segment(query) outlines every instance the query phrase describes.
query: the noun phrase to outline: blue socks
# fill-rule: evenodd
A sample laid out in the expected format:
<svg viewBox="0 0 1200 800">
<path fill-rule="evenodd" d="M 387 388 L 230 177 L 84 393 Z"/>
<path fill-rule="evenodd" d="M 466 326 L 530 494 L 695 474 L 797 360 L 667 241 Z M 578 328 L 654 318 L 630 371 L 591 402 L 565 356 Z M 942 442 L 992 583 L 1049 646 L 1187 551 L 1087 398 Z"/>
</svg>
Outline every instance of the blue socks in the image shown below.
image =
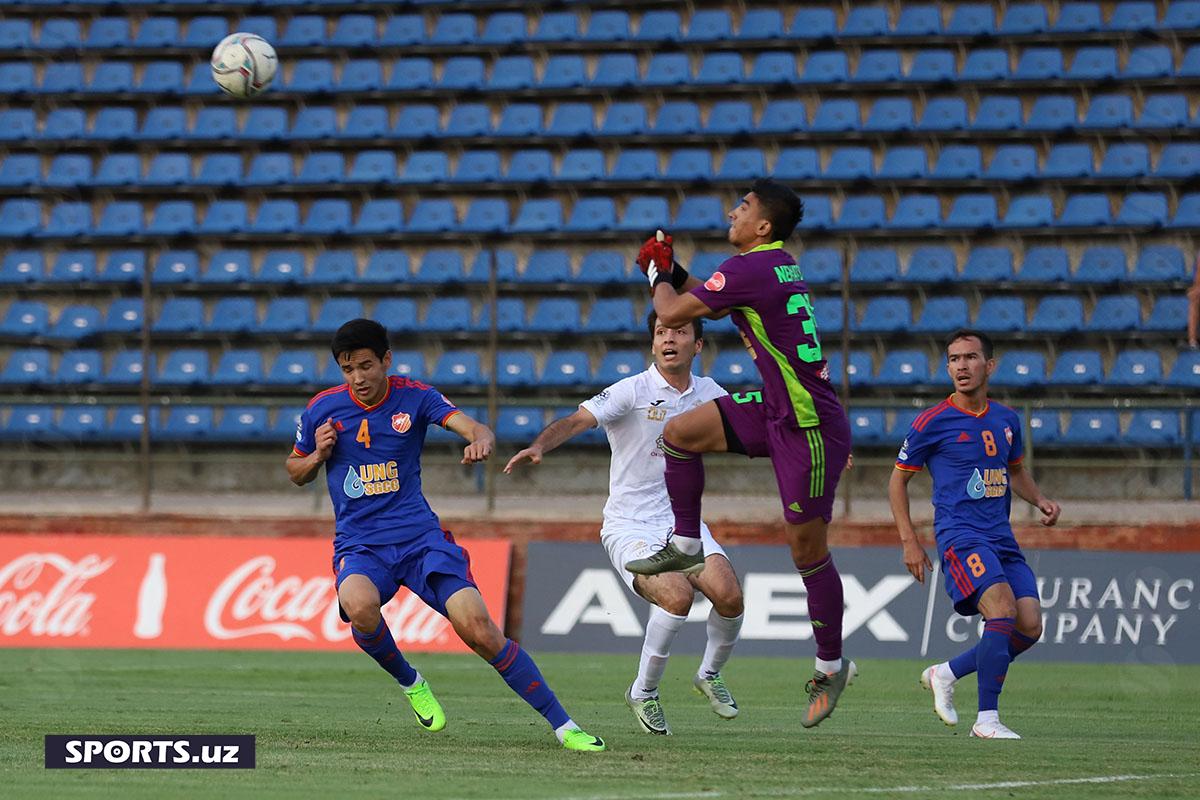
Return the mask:
<svg viewBox="0 0 1200 800">
<path fill-rule="evenodd" d="M 1015 622 L 1014 618 L 995 618 L 986 621 L 983 634 L 979 643 L 975 648 L 977 657 L 979 711 L 993 711 L 997 709 L 999 697 L 1011 658 L 1009 651 L 1009 642 L 1012 635 Z"/>
<path fill-rule="evenodd" d="M 351 626 L 354 642 L 365 652 L 377 661 L 381 667 L 394 677 L 402 686 L 409 688 L 418 681 L 418 674 L 404 658 L 398 649 L 385 621 L 381 618 L 380 623 L 373 633 L 365 634 Z"/>
<path fill-rule="evenodd" d="M 947 662 L 955 678 L 958 679 L 977 671 L 977 652 L 978 644 L 951 659 Z M 1008 648 L 1010 660 L 1013 660 L 1036 644 L 1037 640 L 1027 636 L 1014 629 L 1009 640 Z"/>
<path fill-rule="evenodd" d="M 548 686 L 533 659 L 514 642 L 509 638 L 497 656 L 489 661 L 511 689 L 544 717 L 556 731 L 571 719 Z"/>
</svg>

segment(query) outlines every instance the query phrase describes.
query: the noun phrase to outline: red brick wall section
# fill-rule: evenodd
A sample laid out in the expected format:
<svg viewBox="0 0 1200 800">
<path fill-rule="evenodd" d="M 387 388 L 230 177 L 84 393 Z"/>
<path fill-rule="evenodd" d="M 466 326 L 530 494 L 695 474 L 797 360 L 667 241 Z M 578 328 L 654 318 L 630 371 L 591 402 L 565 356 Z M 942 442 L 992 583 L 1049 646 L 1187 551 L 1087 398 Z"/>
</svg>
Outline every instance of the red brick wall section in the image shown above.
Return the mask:
<svg viewBox="0 0 1200 800">
<path fill-rule="evenodd" d="M 0 515 L 0 534 L 62 534 L 227 536 L 242 533 L 256 536 L 333 537 L 328 521 L 306 518 L 206 517 L 163 514 L 142 515 L 64 516 Z M 1200 552 L 1200 524 L 1159 524 L 1046 528 L 1036 525 L 1017 527 L 1018 540 L 1026 548 L 1175 552 Z M 443 525 L 460 537 L 499 537 L 511 539 L 513 547 L 506 629 L 511 634 L 520 632 L 527 543 L 538 540 L 598 542 L 598 522 L 561 521 L 563 522 L 464 519 L 458 520 L 442 516 Z M 895 546 L 900 553 L 894 527 L 886 523 L 833 523 L 830 540 L 832 546 Z M 711 525 L 722 542 L 736 544 L 767 544 L 783 542 L 782 525 L 750 525 L 745 523 L 713 521 Z"/>
</svg>

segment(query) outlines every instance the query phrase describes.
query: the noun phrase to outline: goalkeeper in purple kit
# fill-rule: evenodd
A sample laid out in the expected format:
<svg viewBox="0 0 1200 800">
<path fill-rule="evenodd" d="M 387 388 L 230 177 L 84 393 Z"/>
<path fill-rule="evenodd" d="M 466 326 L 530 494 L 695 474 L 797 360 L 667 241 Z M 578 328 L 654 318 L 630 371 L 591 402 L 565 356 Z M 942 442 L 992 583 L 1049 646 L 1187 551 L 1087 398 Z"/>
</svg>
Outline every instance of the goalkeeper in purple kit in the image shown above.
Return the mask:
<svg viewBox="0 0 1200 800">
<path fill-rule="evenodd" d="M 531 657 L 494 624 L 472 576 L 469 555 L 440 524 L 421 491 L 420 462 L 427 426 L 437 424 L 466 439 L 462 464 L 486 461 L 495 447 L 493 431 L 464 414 L 434 388 L 407 378 L 389 375 L 392 357 L 385 327 L 371 320 L 355 319 L 338 328 L 330 347 L 346 382 L 317 394 L 302 413 L 286 468 L 292 482 L 301 486 L 317 478 L 324 466 L 336 524 L 333 560 L 338 600 L 343 619 L 351 624 L 354 642 L 400 684 L 423 730 L 440 731 L 447 719 L 428 683 L 401 654 L 380 610 L 402 585 L 448 619 L 461 639 L 493 667 L 514 692 L 547 720 L 564 748 L 577 751 L 603 751 L 605 743 L 581 730 L 565 711 Z"/>
<path fill-rule="evenodd" d="M 831 713 L 858 669 L 842 656 L 843 587 L 826 542 L 837 483 L 849 457 L 851 442 L 849 423 L 828 376 L 810 295 L 795 257 L 782 248 L 803 216 L 803 202 L 790 188 L 773 180 L 761 178 L 729 213 L 728 241 L 737 251 L 703 284 L 675 263 L 670 238 L 661 233 L 644 244 L 637 261 L 650 282 L 654 308 L 662 324 L 676 328 L 700 317 L 716 318 L 730 313 L 763 380 L 763 389 L 724 396 L 671 419 L 663 432 L 662 449 L 666 456 L 665 480 L 674 516 L 672 535 L 663 550 L 625 565 L 632 573 L 643 574 L 702 570 L 704 562 L 699 525 L 705 475 L 702 453 L 729 452 L 771 459 L 781 500 L 785 531 L 794 564 L 803 578 L 817 652 L 814 677 L 807 683 L 808 702 L 801 721 L 804 727 L 816 726 Z"/>
</svg>

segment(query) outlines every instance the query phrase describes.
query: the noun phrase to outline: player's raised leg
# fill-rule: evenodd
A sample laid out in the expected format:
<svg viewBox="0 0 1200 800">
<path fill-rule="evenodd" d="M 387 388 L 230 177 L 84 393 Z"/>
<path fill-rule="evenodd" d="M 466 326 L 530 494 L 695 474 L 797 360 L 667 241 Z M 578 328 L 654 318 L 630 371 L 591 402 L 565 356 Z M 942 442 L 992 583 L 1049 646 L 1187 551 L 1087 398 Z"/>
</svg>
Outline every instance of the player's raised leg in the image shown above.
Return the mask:
<svg viewBox="0 0 1200 800">
<path fill-rule="evenodd" d="M 354 642 L 400 683 L 418 721 L 424 730 L 441 731 L 446 725 L 446 715 L 426 682 L 401 654 L 388 627 L 380 612 L 381 598 L 379 589 L 367 574 L 347 573 L 343 560 L 343 567 L 339 574 L 338 597 L 341 608 L 351 625 Z"/>
<path fill-rule="evenodd" d="M 606 748 L 603 741 L 582 731 L 566 712 L 546 682 L 532 658 L 513 641 L 505 637 L 491 619 L 480 593 L 472 586 L 466 586 L 455 591 L 444 602 L 447 615 L 459 637 L 478 654 L 492 665 L 513 691 L 547 720 L 565 749 L 581 751 L 601 751 Z"/>
<path fill-rule="evenodd" d="M 665 480 L 675 521 L 671 537 L 663 549 L 646 558 L 633 560 L 625 568 L 637 574 L 650 575 L 674 571 L 697 573 L 704 569 L 705 563 L 700 536 L 701 501 L 705 483 L 702 453 L 726 451 L 726 443 L 720 412 L 715 401 L 710 401 L 668 421 L 663 434 L 662 447 L 665 457 Z"/>
<path fill-rule="evenodd" d="M 693 685 L 698 692 L 707 698 L 714 712 L 723 719 L 733 719 L 739 714 L 739 708 L 721 672 L 730 657 L 739 635 L 743 620 L 743 597 L 739 583 L 730 563 L 724 554 L 712 553 L 706 557 L 707 568 L 701 574 L 689 577 L 690 582 L 711 601 L 712 605 L 706 625 L 707 639 L 705 651 L 698 671 L 693 678 Z"/>
</svg>

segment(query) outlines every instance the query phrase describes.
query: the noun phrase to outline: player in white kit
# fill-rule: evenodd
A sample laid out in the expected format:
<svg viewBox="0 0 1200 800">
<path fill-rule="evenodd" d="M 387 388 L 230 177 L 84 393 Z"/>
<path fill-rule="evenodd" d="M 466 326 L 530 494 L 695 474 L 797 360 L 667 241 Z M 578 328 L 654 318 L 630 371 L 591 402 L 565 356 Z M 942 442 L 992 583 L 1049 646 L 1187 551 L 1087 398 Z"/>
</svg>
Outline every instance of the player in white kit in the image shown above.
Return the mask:
<svg viewBox="0 0 1200 800">
<path fill-rule="evenodd" d="M 625 698 L 645 732 L 661 735 L 671 734 L 657 693 L 674 638 L 685 622 L 697 590 L 713 603 L 707 622 L 707 646 L 692 686 L 709 700 L 714 712 L 725 720 L 736 717 L 739 709 L 721 674 L 737 640 L 743 620 L 743 599 L 740 585 L 725 553 L 702 521 L 701 525 L 705 562 L 696 573 L 670 572 L 652 576 L 634 575 L 623 567 L 628 561 L 648 556 L 664 547 L 674 519 L 664 481 L 665 462 L 659 444 L 667 419 L 728 393 L 713 380 L 691 374 L 691 365 L 703 346 L 701 320 L 673 329 L 662 326 L 652 310 L 647 322 L 652 335 L 654 364 L 643 372 L 618 381 L 582 404 L 573 414 L 552 422 L 529 447 L 514 455 L 503 470 L 508 473 L 522 463 L 540 464 L 544 455 L 576 435 L 598 425 L 605 430 L 611 449 L 609 500 L 605 504 L 601 540 L 615 569 L 631 590 L 652 604 L 637 675 Z"/>
</svg>

